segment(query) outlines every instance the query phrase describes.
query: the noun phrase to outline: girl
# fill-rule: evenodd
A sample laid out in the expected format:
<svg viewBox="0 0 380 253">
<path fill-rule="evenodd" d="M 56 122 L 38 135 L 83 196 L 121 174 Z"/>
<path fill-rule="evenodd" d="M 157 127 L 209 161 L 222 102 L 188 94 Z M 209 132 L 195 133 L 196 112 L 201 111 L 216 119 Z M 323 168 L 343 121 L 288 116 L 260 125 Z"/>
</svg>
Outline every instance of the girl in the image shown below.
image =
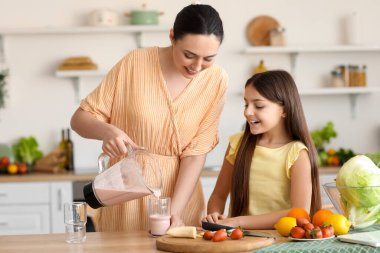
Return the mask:
<svg viewBox="0 0 380 253">
<path fill-rule="evenodd" d="M 199 178 L 207 153 L 214 148 L 218 141 L 217 129 L 227 87 L 227 74 L 222 68 L 214 63 L 224 36 L 222 21 L 217 11 L 209 5 L 195 4 L 183 8 L 177 15 L 169 35 L 171 46 L 165 47 L 140 48 L 131 52 L 117 63 L 97 88 L 83 100 L 71 119 L 71 126 L 82 137 L 101 140 L 103 151 L 112 158 L 112 163 L 116 162 L 127 151 L 125 143 L 129 143 L 132 147 L 143 146 L 156 156 L 161 167 L 163 182 L 162 195 L 172 197 L 171 214 L 171 226 L 188 225 L 198 225 L 204 214 L 205 208 L 203 194 Z M 125 231 L 148 230 L 148 196 L 121 205 L 99 208 L 95 216 L 96 231 Z"/>
<path fill-rule="evenodd" d="M 260 73 L 253 76 L 246 82 L 244 96 L 245 106 L 244 115 L 247 121 L 244 133 L 232 135 L 216 185 L 208 203 L 208 215 L 204 220 L 215 223 L 236 227 L 240 226 L 246 229 L 273 229 L 273 225 L 292 208 L 297 207 L 303 208 L 312 214 L 321 207 L 319 180 L 315 148 L 309 134 L 299 95 L 295 83 L 290 74 L 284 71 L 279 70 Z M 230 192 L 230 217 L 226 218 L 223 214 L 226 199 Z"/>
</svg>

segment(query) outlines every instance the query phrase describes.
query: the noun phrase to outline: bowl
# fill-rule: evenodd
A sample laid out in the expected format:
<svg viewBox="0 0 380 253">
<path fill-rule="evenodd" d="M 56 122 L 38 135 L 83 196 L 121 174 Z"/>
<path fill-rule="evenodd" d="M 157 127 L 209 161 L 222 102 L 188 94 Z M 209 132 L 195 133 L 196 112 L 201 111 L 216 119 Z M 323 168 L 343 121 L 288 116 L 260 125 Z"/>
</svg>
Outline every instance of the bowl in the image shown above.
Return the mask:
<svg viewBox="0 0 380 253">
<path fill-rule="evenodd" d="M 343 186 L 337 186 L 335 182 L 323 184 L 323 187 L 332 203 L 337 211 L 339 213 L 345 216 L 351 223 L 353 229 L 360 229 L 365 228 L 380 222 L 380 186 L 353 187 Z"/>
</svg>

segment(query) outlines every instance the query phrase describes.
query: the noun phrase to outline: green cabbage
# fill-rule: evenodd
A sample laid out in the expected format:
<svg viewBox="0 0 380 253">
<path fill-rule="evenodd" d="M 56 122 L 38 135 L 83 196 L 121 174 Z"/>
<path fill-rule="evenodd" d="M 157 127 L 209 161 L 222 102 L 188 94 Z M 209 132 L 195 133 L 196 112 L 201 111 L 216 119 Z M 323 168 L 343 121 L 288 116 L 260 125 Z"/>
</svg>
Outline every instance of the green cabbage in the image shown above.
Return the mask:
<svg viewBox="0 0 380 253">
<path fill-rule="evenodd" d="M 346 215 L 354 227 L 359 228 L 365 227 L 371 225 L 380 221 L 380 170 L 370 158 L 364 155 L 358 155 L 345 162 L 337 175 L 336 184 L 341 195 L 341 203 Z"/>
</svg>

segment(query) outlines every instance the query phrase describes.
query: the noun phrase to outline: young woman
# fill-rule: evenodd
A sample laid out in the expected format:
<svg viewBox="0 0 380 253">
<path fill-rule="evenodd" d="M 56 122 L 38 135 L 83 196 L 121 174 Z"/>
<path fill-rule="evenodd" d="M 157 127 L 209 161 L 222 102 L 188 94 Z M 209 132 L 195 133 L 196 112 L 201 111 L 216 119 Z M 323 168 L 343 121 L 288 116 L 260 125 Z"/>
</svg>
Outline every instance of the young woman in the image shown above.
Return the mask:
<svg viewBox="0 0 380 253">
<path fill-rule="evenodd" d="M 239 133 L 231 137 L 224 161 L 214 190 L 208 203 L 208 216 L 203 219 L 210 222 L 249 229 L 273 229 L 273 225 L 292 208 L 300 207 L 313 213 L 321 207 L 319 180 L 315 148 L 309 134 L 299 95 L 294 81 L 288 72 L 278 70 L 265 72 L 255 75 L 246 81 L 244 97 L 245 105 L 244 115 L 247 121 L 244 133 Z M 229 218 L 223 215 L 225 203 L 229 193 L 230 195 L 230 203 Z"/>
<path fill-rule="evenodd" d="M 171 46 L 164 48 L 157 47 L 137 49 L 131 52 L 115 65 L 98 87 L 83 100 L 71 119 L 71 126 L 82 137 L 101 140 L 103 151 L 113 158 L 111 162 L 116 162 L 126 151 L 125 143 L 129 143 L 132 147 L 141 146 L 153 153 L 159 161 L 163 176 L 163 184 L 162 195 L 172 197 L 171 214 L 171 226 L 185 225 L 197 225 L 204 215 L 204 200 L 199 177 L 205 161 L 206 155 L 218 142 L 217 129 L 227 87 L 227 76 L 225 71 L 214 63 L 224 35 L 222 22 L 217 11 L 208 5 L 195 4 L 186 7 L 178 13 L 169 35 Z M 121 205 L 101 208 L 95 216 L 95 223 L 98 231 L 128 231 L 148 229 L 148 198 L 142 198 Z"/>
</svg>

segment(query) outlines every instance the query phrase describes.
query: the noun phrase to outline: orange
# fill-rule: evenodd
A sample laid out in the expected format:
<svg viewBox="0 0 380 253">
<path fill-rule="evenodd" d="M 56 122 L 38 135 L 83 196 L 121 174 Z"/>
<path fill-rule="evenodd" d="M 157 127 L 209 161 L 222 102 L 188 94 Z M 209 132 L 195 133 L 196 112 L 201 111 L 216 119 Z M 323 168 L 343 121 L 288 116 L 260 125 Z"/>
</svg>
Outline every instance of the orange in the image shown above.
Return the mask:
<svg viewBox="0 0 380 253">
<path fill-rule="evenodd" d="M 308 219 L 310 222 L 310 217 L 308 213 L 305 209 L 301 208 L 293 208 L 288 212 L 287 217 L 291 217 L 298 218 L 302 217 Z"/>
<path fill-rule="evenodd" d="M 333 214 L 333 212 L 327 209 L 319 209 L 314 215 L 312 219 L 312 222 L 314 226 L 320 226 L 324 224 L 329 216 Z"/>
</svg>

